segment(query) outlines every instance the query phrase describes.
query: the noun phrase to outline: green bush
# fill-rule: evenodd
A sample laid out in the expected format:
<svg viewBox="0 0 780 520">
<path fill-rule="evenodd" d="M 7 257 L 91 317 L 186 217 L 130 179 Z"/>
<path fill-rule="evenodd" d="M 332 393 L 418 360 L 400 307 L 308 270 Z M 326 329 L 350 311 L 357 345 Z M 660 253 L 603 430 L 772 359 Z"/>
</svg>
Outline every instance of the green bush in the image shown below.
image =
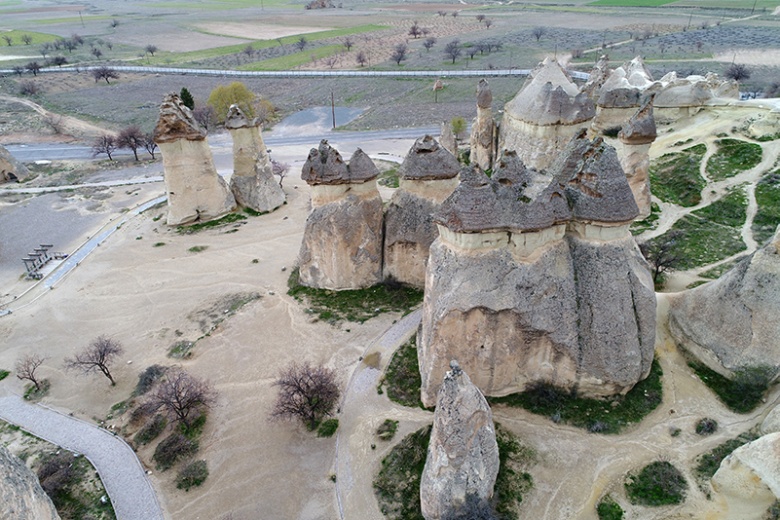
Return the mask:
<svg viewBox="0 0 780 520">
<path fill-rule="evenodd" d="M 687 488 L 687 482 L 682 474 L 677 468 L 667 461 L 656 461 L 644 467 L 637 475 L 629 477 L 625 485 L 627 495 L 632 504 L 655 506 L 678 504 L 684 501 Z"/>
<path fill-rule="evenodd" d="M 376 434 L 379 438 L 384 441 L 390 441 L 394 436 L 397 430 L 398 425 L 398 421 L 387 419 L 377 428 Z"/>
<path fill-rule="evenodd" d="M 153 458 L 157 464 L 157 469 L 163 471 L 167 470 L 171 467 L 180 459 L 194 454 L 198 449 L 198 442 L 194 440 L 189 439 L 180 433 L 176 432 L 167 437 L 162 441 L 158 445 L 154 453 Z"/>
<path fill-rule="evenodd" d="M 421 392 L 421 377 L 419 369 L 416 343 L 416 339 L 413 337 L 395 352 L 386 370 L 385 382 L 388 398 L 392 401 L 404 406 L 424 408 L 420 398 Z"/>
<path fill-rule="evenodd" d="M 7 377 L 10 373 L 8 370 L 0 370 L 0 381 L 1 381 Z"/>
<path fill-rule="evenodd" d="M 709 418 L 703 418 L 698 421 L 695 428 L 695 432 L 699 435 L 704 436 L 708 436 L 716 432 L 718 428 L 718 424 L 716 420 Z"/>
<path fill-rule="evenodd" d="M 200 486 L 207 478 L 209 474 L 206 461 L 204 460 L 198 460 L 188 464 L 181 469 L 176 478 L 176 485 L 178 489 L 183 489 L 187 491 L 192 487 Z"/>
<path fill-rule="evenodd" d="M 597 513 L 599 520 L 622 520 L 624 515 L 623 508 L 608 495 L 607 494 L 599 503 L 597 507 Z"/>
<path fill-rule="evenodd" d="M 774 377 L 775 373 L 773 367 L 765 366 L 742 367 L 734 371 L 734 376 L 731 380 L 700 363 L 695 361 L 689 361 L 688 365 L 693 369 L 696 374 L 720 399 L 728 408 L 737 413 L 748 413 L 755 409 L 762 400 Z"/>
<path fill-rule="evenodd" d="M 332 418 L 324 421 L 320 424 L 317 430 L 317 437 L 332 437 L 338 429 L 339 421 L 337 418 Z"/>
<path fill-rule="evenodd" d="M 156 414 L 153 418 L 146 423 L 136 434 L 133 440 L 138 444 L 144 445 L 149 443 L 160 435 L 167 425 L 167 418 L 161 414 Z"/>
</svg>

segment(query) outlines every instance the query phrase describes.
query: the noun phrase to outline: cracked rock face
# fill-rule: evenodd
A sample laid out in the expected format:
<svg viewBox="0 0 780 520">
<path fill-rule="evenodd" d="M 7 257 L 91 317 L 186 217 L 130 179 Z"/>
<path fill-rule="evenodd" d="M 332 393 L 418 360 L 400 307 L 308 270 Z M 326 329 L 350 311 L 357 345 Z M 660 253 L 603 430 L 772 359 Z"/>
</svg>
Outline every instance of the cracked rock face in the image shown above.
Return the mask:
<svg viewBox="0 0 780 520">
<path fill-rule="evenodd" d="M 15 182 L 24 180 L 29 176 L 29 172 L 25 166 L 14 158 L 1 144 L 0 146 L 0 184 L 7 182 Z"/>
<path fill-rule="evenodd" d="M 650 215 L 651 209 L 651 195 L 649 179 L 649 150 L 657 135 L 656 125 L 653 113 L 653 97 L 651 96 L 629 120 L 618 135 L 620 143 L 618 149 L 621 165 L 627 178 L 639 210 L 640 219 Z"/>
<path fill-rule="evenodd" d="M 261 136 L 258 122 L 249 120 L 243 113 L 237 105 L 231 105 L 225 125 L 230 131 L 233 143 L 233 153 L 234 169 L 230 184 L 230 188 L 238 204 L 243 207 L 247 207 L 262 213 L 273 211 L 284 203 L 285 195 L 278 183 L 274 179 L 271 161 Z"/>
<path fill-rule="evenodd" d="M 682 293 L 670 301 L 669 328 L 674 338 L 699 360 L 714 370 L 728 376 L 737 368 L 770 365 L 776 365 L 780 355 L 780 319 L 780 227 L 770 243 L 743 260 L 718 279 Z"/>
<path fill-rule="evenodd" d="M 437 397 L 433 426 L 426 461 L 421 480 L 420 496 L 422 513 L 426 520 L 440 520 L 457 513 L 468 497 L 474 497 L 479 501 L 487 502 L 491 499 L 499 467 L 499 457 L 494 425 L 491 410 L 480 390 L 471 382 L 468 375 L 453 360 L 450 370 L 445 375 Z"/>
<path fill-rule="evenodd" d="M 227 184 L 217 173 L 211 151 L 205 137 L 206 133 L 193 118 L 190 110 L 184 106 L 177 94 L 168 94 L 160 107 L 160 115 L 155 131 L 155 138 L 163 157 L 164 178 L 168 197 L 168 209 L 167 224 L 173 226 L 217 219 L 232 211 L 236 206 L 236 201 Z"/>
<path fill-rule="evenodd" d="M 0 511 L 4 520 L 61 520 L 51 500 L 42 489 L 36 475 L 25 465 L 23 461 L 13 455 L 4 447 L 0 445 Z"/>
<path fill-rule="evenodd" d="M 492 95 L 488 82 L 482 78 L 479 83 L 477 89 L 477 115 L 472 124 L 470 139 L 470 162 L 477 165 L 484 170 L 492 168 L 496 153 L 496 126 L 491 109 Z"/>
</svg>

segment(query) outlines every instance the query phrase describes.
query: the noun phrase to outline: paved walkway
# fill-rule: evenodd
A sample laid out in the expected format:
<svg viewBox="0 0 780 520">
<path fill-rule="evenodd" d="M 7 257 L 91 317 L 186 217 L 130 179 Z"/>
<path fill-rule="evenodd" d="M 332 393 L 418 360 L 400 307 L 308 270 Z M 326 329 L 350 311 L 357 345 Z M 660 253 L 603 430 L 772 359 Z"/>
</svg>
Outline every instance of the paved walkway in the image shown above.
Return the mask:
<svg viewBox="0 0 780 520">
<path fill-rule="evenodd" d="M 34 435 L 71 451 L 82 454 L 90 460 L 99 474 L 113 506 L 118 520 L 161 520 L 165 518 L 156 496 L 140 462 L 131 448 L 121 438 L 93 425 L 42 406 L 29 404 L 17 395 L 0 396 L 0 419 L 17 425 Z"/>
</svg>

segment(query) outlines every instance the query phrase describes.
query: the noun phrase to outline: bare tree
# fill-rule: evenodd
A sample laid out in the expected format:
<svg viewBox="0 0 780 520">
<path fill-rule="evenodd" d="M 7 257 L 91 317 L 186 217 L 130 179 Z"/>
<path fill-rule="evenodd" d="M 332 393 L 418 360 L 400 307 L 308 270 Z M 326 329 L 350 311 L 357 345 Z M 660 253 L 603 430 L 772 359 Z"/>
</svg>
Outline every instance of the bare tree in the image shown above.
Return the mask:
<svg viewBox="0 0 780 520">
<path fill-rule="evenodd" d="M 41 381 L 36 374 L 37 369 L 42 365 L 45 360 L 37 354 L 29 354 L 16 361 L 14 369 L 19 380 L 28 380 L 33 383 L 37 391 L 40 391 L 41 387 Z"/>
<path fill-rule="evenodd" d="M 421 30 L 421 34 L 426 37 L 431 33 L 431 29 L 427 27 L 422 27 Z"/>
<path fill-rule="evenodd" d="M 30 45 L 32 41 L 32 37 L 28 34 L 23 34 L 21 37 L 22 40 L 25 45 Z"/>
<path fill-rule="evenodd" d="M 5 35 L 2 37 L 8 46 L 12 46 L 13 44 L 13 39 L 12 37 L 8 35 Z"/>
<path fill-rule="evenodd" d="M 480 23 L 482 23 L 485 19 L 486 18 L 484 14 L 480 14 L 476 15 L 476 20 Z"/>
<path fill-rule="evenodd" d="M 80 46 L 84 44 L 84 39 L 79 34 L 75 33 L 74 32 L 71 36 L 70 41 L 72 41 L 76 46 Z"/>
<path fill-rule="evenodd" d="M 91 54 L 95 56 L 95 58 L 99 60 L 101 58 L 103 54 L 101 50 L 99 48 L 95 47 L 91 49 Z"/>
<path fill-rule="evenodd" d="M 37 95 L 40 91 L 38 85 L 32 80 L 25 80 L 20 83 L 19 91 L 20 95 L 27 96 L 32 96 Z"/>
<path fill-rule="evenodd" d="M 285 419 L 300 420 L 312 431 L 324 416 L 330 415 L 338 400 L 340 394 L 334 370 L 321 366 L 313 367 L 309 363 L 299 364 L 294 362 L 282 371 L 279 377 L 273 384 L 279 388 L 277 400 L 271 413 L 271 419 Z"/>
<path fill-rule="evenodd" d="M 301 36 L 294 44 L 297 49 L 302 52 L 306 47 L 308 43 L 308 42 L 304 36 Z"/>
<path fill-rule="evenodd" d="M 408 34 L 414 38 L 416 39 L 419 38 L 422 33 L 417 21 L 414 21 L 413 25 L 410 28 Z"/>
<path fill-rule="evenodd" d="M 12 68 L 12 71 L 20 77 L 22 76 L 25 70 L 25 68 L 17 65 Z"/>
<path fill-rule="evenodd" d="M 53 58 L 52 59 L 52 64 L 57 66 L 60 67 L 68 63 L 68 60 L 63 56 L 57 56 Z"/>
<path fill-rule="evenodd" d="M 396 64 L 400 66 L 401 62 L 407 58 L 408 48 L 405 44 L 400 43 L 395 46 L 393 53 L 390 58 L 397 63 Z"/>
<path fill-rule="evenodd" d="M 32 72 L 34 76 L 37 76 L 37 73 L 40 71 L 41 67 L 39 63 L 35 61 L 33 61 L 26 64 L 25 67 L 28 71 Z"/>
<path fill-rule="evenodd" d="M 331 69 L 333 69 L 338 62 L 340 57 L 336 56 L 331 56 L 324 58 L 323 63 Z"/>
<path fill-rule="evenodd" d="M 437 11 L 437 13 L 440 17 L 444 17 L 447 16 L 447 11 L 443 10 L 441 10 Z"/>
<path fill-rule="evenodd" d="M 71 40 L 61 40 L 61 46 L 68 50 L 69 53 L 73 53 L 72 52 L 78 45 L 75 41 Z"/>
<path fill-rule="evenodd" d="M 425 47 L 428 52 L 434 46 L 436 42 L 436 38 L 434 37 L 428 37 L 423 43 L 424 49 Z"/>
<path fill-rule="evenodd" d="M 102 66 L 92 70 L 92 75 L 96 83 L 103 78 L 107 84 L 110 84 L 110 79 L 118 79 L 119 77 L 118 73 L 112 68 L 104 66 Z"/>
<path fill-rule="evenodd" d="M 92 156 L 95 157 L 101 154 L 106 154 L 109 160 L 112 160 L 112 153 L 117 150 L 117 145 L 115 137 L 109 134 L 105 134 L 95 139 L 93 143 L 92 148 Z"/>
<path fill-rule="evenodd" d="M 356 56 L 356 62 L 362 67 L 366 65 L 367 59 L 366 55 L 364 51 L 359 51 Z"/>
<path fill-rule="evenodd" d="M 113 50 L 113 43 L 110 41 L 106 41 L 105 44 L 108 50 Z"/>
<path fill-rule="evenodd" d="M 451 14 L 452 17 L 454 18 L 458 17 L 459 13 L 458 11 L 453 11 Z"/>
<path fill-rule="evenodd" d="M 274 160 L 271 160 L 273 175 L 279 176 L 279 185 L 281 189 L 283 181 L 287 175 L 290 167 L 289 163 L 285 163 Z"/>
<path fill-rule="evenodd" d="M 242 53 L 246 55 L 247 59 L 251 59 L 254 54 L 254 49 L 251 44 L 248 44 L 242 51 Z"/>
<path fill-rule="evenodd" d="M 119 21 L 116 19 L 112 19 L 112 20 L 110 23 L 110 27 L 115 28 L 119 25 Z"/>
<path fill-rule="evenodd" d="M 72 358 L 64 358 L 64 366 L 66 370 L 77 370 L 85 374 L 99 371 L 108 378 L 112 386 L 116 384 L 110 371 L 110 365 L 124 352 L 123 348 L 119 342 L 106 336 L 102 335 L 92 341 L 87 348 L 77 354 Z"/>
<path fill-rule="evenodd" d="M 547 31 L 546 28 L 539 26 L 533 28 L 531 33 L 535 38 L 537 42 L 541 39 L 542 36 L 546 34 Z"/>
<path fill-rule="evenodd" d="M 445 55 L 452 59 L 452 63 L 454 64 L 457 58 L 461 55 L 462 51 L 459 40 L 455 39 L 447 43 L 444 50 Z"/>
<path fill-rule="evenodd" d="M 726 70 L 723 75 L 727 78 L 738 82 L 749 79 L 751 77 L 751 73 L 749 69 L 746 65 L 742 64 L 732 63 Z"/>
<path fill-rule="evenodd" d="M 136 161 L 138 161 L 138 150 L 143 147 L 144 147 L 145 135 L 138 125 L 132 125 L 120 131 L 116 143 L 118 148 L 125 148 L 130 149 L 133 153 Z"/>
<path fill-rule="evenodd" d="M 342 42 L 347 51 L 349 52 L 354 45 L 354 42 L 351 37 L 345 37 Z"/>
<path fill-rule="evenodd" d="M 468 48 L 467 53 L 469 57 L 469 58 L 473 60 L 475 55 L 479 52 L 479 47 L 477 46 L 472 46 Z"/>
<path fill-rule="evenodd" d="M 49 54 L 53 47 L 53 46 L 50 42 L 46 42 L 41 45 L 40 53 L 45 60 L 47 54 Z"/>
<path fill-rule="evenodd" d="M 493 22 L 491 19 L 485 19 L 484 21 L 486 28 L 487 29 L 488 29 L 492 26 Z"/>
<path fill-rule="evenodd" d="M 679 265 L 683 258 L 678 252 L 677 243 L 683 236 L 683 232 L 675 230 L 668 233 L 654 240 L 650 240 L 643 242 L 639 245 L 640 250 L 645 258 L 650 264 L 652 269 L 653 281 L 656 286 L 661 282 L 665 273 Z"/>
<path fill-rule="evenodd" d="M 198 123 L 202 127 L 207 130 L 213 124 L 216 119 L 215 109 L 210 105 L 201 105 L 203 106 L 198 106 L 192 111 L 193 117 Z"/>
<path fill-rule="evenodd" d="M 150 44 L 145 47 L 144 51 L 152 56 L 154 56 L 155 52 L 157 52 L 158 49 L 157 46 L 153 45 L 154 44 Z"/>
<path fill-rule="evenodd" d="M 150 132 L 145 134 L 143 140 L 143 145 L 144 149 L 148 152 L 153 160 L 155 159 L 155 151 L 157 150 L 158 146 L 154 139 L 154 132 Z"/>
<path fill-rule="evenodd" d="M 186 431 L 190 429 L 195 421 L 212 405 L 216 398 L 215 392 L 208 382 L 195 377 L 178 367 L 171 367 L 166 372 L 165 376 L 160 382 L 147 404 L 150 409 L 154 411 L 161 410 L 171 418 L 178 421 Z"/>
</svg>

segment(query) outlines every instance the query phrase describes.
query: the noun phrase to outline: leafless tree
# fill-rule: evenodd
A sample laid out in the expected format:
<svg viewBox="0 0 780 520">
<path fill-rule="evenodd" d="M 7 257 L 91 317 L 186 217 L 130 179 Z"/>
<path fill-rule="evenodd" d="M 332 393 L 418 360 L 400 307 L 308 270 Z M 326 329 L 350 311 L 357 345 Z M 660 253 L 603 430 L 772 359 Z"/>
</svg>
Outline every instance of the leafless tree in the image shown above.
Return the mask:
<svg viewBox="0 0 780 520">
<path fill-rule="evenodd" d="M 414 21 L 413 25 L 410 28 L 408 34 L 411 36 L 416 39 L 420 37 L 421 33 L 421 30 L 419 26 L 417 21 Z"/>
<path fill-rule="evenodd" d="M 443 10 L 441 10 L 437 11 L 437 13 L 440 17 L 444 17 L 447 16 L 447 11 Z"/>
<path fill-rule="evenodd" d="M 109 160 L 112 160 L 112 155 L 117 148 L 116 138 L 109 134 L 105 134 L 95 139 L 93 143 L 92 148 L 92 156 L 95 157 L 101 154 L 106 154 Z"/>
<path fill-rule="evenodd" d="M 308 42 L 304 36 L 301 36 L 295 43 L 295 47 L 301 52 L 305 49 L 308 44 Z"/>
<path fill-rule="evenodd" d="M 138 161 L 138 150 L 144 146 L 145 139 L 145 135 L 138 125 L 132 125 L 120 131 L 117 140 L 117 147 L 130 149 L 133 153 L 136 161 Z"/>
<path fill-rule="evenodd" d="M 198 123 L 202 127 L 207 130 L 213 124 L 216 119 L 215 111 L 213 107 L 209 105 L 201 105 L 203 106 L 198 106 L 192 111 L 193 117 Z"/>
<path fill-rule="evenodd" d="M 683 232 L 674 230 L 663 236 L 656 239 L 643 242 L 639 245 L 640 250 L 645 258 L 651 266 L 654 284 L 657 285 L 661 282 L 664 274 L 680 264 L 682 257 L 679 253 L 678 242 L 683 236 Z"/>
<path fill-rule="evenodd" d="M 52 64 L 57 66 L 60 67 L 68 63 L 68 60 L 63 56 L 57 56 L 53 58 L 52 59 Z"/>
<path fill-rule="evenodd" d="M 460 43 L 458 38 L 447 43 L 444 50 L 445 55 L 452 59 L 452 63 L 454 64 L 456 60 L 462 53 L 462 48 L 460 47 Z"/>
<path fill-rule="evenodd" d="M 145 47 L 144 51 L 152 56 L 154 56 L 155 52 L 157 52 L 158 48 L 154 45 L 152 44 L 150 44 Z"/>
<path fill-rule="evenodd" d="M 431 33 L 431 29 L 427 27 L 423 27 L 419 30 L 421 30 L 421 34 L 426 37 Z"/>
<path fill-rule="evenodd" d="M 37 369 L 42 365 L 45 359 L 36 354 L 28 354 L 17 360 L 14 369 L 19 380 L 28 380 L 33 383 L 37 391 L 40 391 L 41 387 L 41 381 L 36 374 Z"/>
<path fill-rule="evenodd" d="M 277 400 L 271 413 L 271 419 L 285 419 L 300 420 L 312 431 L 323 417 L 330 414 L 337 403 L 340 394 L 336 379 L 336 375 L 333 370 L 320 366 L 313 367 L 309 363 L 299 364 L 294 362 L 281 372 L 280 377 L 272 384 L 279 388 Z"/>
<path fill-rule="evenodd" d="M 726 70 L 724 73 L 724 77 L 731 79 L 738 82 L 749 79 L 751 77 L 751 73 L 749 69 L 746 65 L 742 64 L 732 63 Z"/>
<path fill-rule="evenodd" d="M 545 35 L 547 31 L 546 28 L 539 26 L 533 28 L 531 33 L 535 38 L 537 42 L 541 39 L 541 37 Z"/>
<path fill-rule="evenodd" d="M 103 54 L 101 50 L 99 48 L 95 47 L 93 49 L 92 47 L 91 54 L 92 54 L 96 57 L 95 58 L 99 60 L 102 56 Z"/>
<path fill-rule="evenodd" d="M 102 66 L 92 70 L 92 75 L 96 82 L 104 78 L 107 84 L 110 84 L 110 79 L 118 79 L 119 77 L 118 73 L 112 68 L 106 66 Z"/>
<path fill-rule="evenodd" d="M 73 33 L 70 39 L 76 46 L 80 46 L 84 44 L 84 39 L 78 34 L 77 33 Z"/>
<path fill-rule="evenodd" d="M 254 54 L 255 51 L 251 44 L 248 44 L 242 51 L 242 53 L 246 55 L 247 59 L 251 59 Z"/>
<path fill-rule="evenodd" d="M 401 62 L 407 58 L 408 48 L 405 44 L 400 43 L 395 46 L 393 53 L 390 58 L 397 63 L 396 64 L 400 66 Z"/>
<path fill-rule="evenodd" d="M 49 54 L 52 49 L 53 45 L 49 42 L 46 42 L 41 45 L 40 53 L 45 60 L 47 54 Z"/>
<path fill-rule="evenodd" d="M 2 37 L 8 46 L 12 46 L 13 44 L 13 39 L 12 37 L 8 35 L 5 35 Z"/>
<path fill-rule="evenodd" d="M 453 11 L 451 14 L 452 17 L 454 18 L 458 17 L 459 13 L 458 11 Z"/>
<path fill-rule="evenodd" d="M 19 91 L 20 95 L 27 96 L 33 96 L 39 94 L 39 89 L 38 84 L 31 80 L 25 80 L 20 83 Z"/>
<path fill-rule="evenodd" d="M 279 184 L 280 188 L 282 187 L 284 178 L 287 176 L 290 166 L 288 163 L 285 163 L 274 160 L 271 160 L 273 175 L 279 176 Z"/>
<path fill-rule="evenodd" d="M 492 26 L 493 22 L 491 19 L 485 19 L 484 24 L 485 22 L 486 29 L 488 29 Z"/>
<path fill-rule="evenodd" d="M 72 52 L 78 45 L 75 41 L 71 40 L 61 40 L 61 46 L 68 50 L 69 53 L 73 53 Z"/>
<path fill-rule="evenodd" d="M 149 408 L 154 411 L 161 410 L 172 419 L 178 421 L 187 431 L 191 428 L 194 421 L 208 409 L 214 402 L 216 398 L 215 392 L 208 382 L 195 377 L 178 367 L 172 367 L 167 370 L 165 375 L 158 385 L 156 390 L 148 402 Z"/>
<path fill-rule="evenodd" d="M 480 23 L 482 23 L 485 19 L 486 18 L 484 14 L 480 14 L 476 15 L 476 20 Z"/>
<path fill-rule="evenodd" d="M 469 58 L 473 60 L 475 55 L 479 52 L 479 47 L 475 45 L 468 48 L 467 53 L 469 57 Z"/>
<path fill-rule="evenodd" d="M 359 51 L 356 56 L 356 62 L 362 67 L 366 65 L 367 59 L 366 55 L 364 51 Z"/>
<path fill-rule="evenodd" d="M 124 352 L 123 348 L 119 342 L 104 335 L 101 335 L 92 341 L 87 348 L 78 353 L 72 358 L 64 358 L 64 366 L 66 370 L 77 370 L 85 374 L 96 372 L 101 372 L 104 376 L 108 378 L 112 386 L 116 384 L 110 371 L 110 365 Z"/>
<path fill-rule="evenodd" d="M 49 112 L 43 119 L 43 122 L 53 131 L 55 135 L 59 135 L 64 133 L 63 115 Z"/>
<path fill-rule="evenodd" d="M 110 23 L 110 27 L 115 28 L 119 25 L 119 21 L 116 19 L 112 19 L 112 20 Z"/>
<path fill-rule="evenodd" d="M 436 42 L 436 38 L 432 37 L 428 37 L 423 43 L 424 49 L 425 47 L 428 52 L 434 46 Z"/>
<path fill-rule="evenodd" d="M 340 57 L 336 56 L 331 56 L 324 58 L 323 63 L 331 69 L 333 69 L 338 62 Z"/>
<path fill-rule="evenodd" d="M 33 61 L 26 64 L 25 67 L 28 71 L 32 72 L 34 76 L 37 76 L 37 73 L 40 71 L 41 67 L 39 63 L 35 61 Z"/>
<path fill-rule="evenodd" d="M 17 65 L 12 68 L 13 72 L 19 76 L 20 77 L 22 76 L 25 70 L 25 68 Z"/>
<path fill-rule="evenodd" d="M 145 134 L 143 140 L 143 145 L 144 149 L 148 152 L 153 160 L 155 159 L 155 151 L 157 150 L 158 146 L 154 139 L 154 132 L 150 132 Z"/>
<path fill-rule="evenodd" d="M 113 43 L 109 41 L 106 41 L 105 44 L 108 50 L 113 50 Z"/>
<path fill-rule="evenodd" d="M 22 40 L 25 45 L 30 45 L 32 41 L 32 37 L 28 34 L 23 34 L 21 37 Z"/>
<path fill-rule="evenodd" d="M 345 37 L 342 42 L 347 51 L 349 52 L 354 45 L 354 42 L 351 37 Z"/>
</svg>

